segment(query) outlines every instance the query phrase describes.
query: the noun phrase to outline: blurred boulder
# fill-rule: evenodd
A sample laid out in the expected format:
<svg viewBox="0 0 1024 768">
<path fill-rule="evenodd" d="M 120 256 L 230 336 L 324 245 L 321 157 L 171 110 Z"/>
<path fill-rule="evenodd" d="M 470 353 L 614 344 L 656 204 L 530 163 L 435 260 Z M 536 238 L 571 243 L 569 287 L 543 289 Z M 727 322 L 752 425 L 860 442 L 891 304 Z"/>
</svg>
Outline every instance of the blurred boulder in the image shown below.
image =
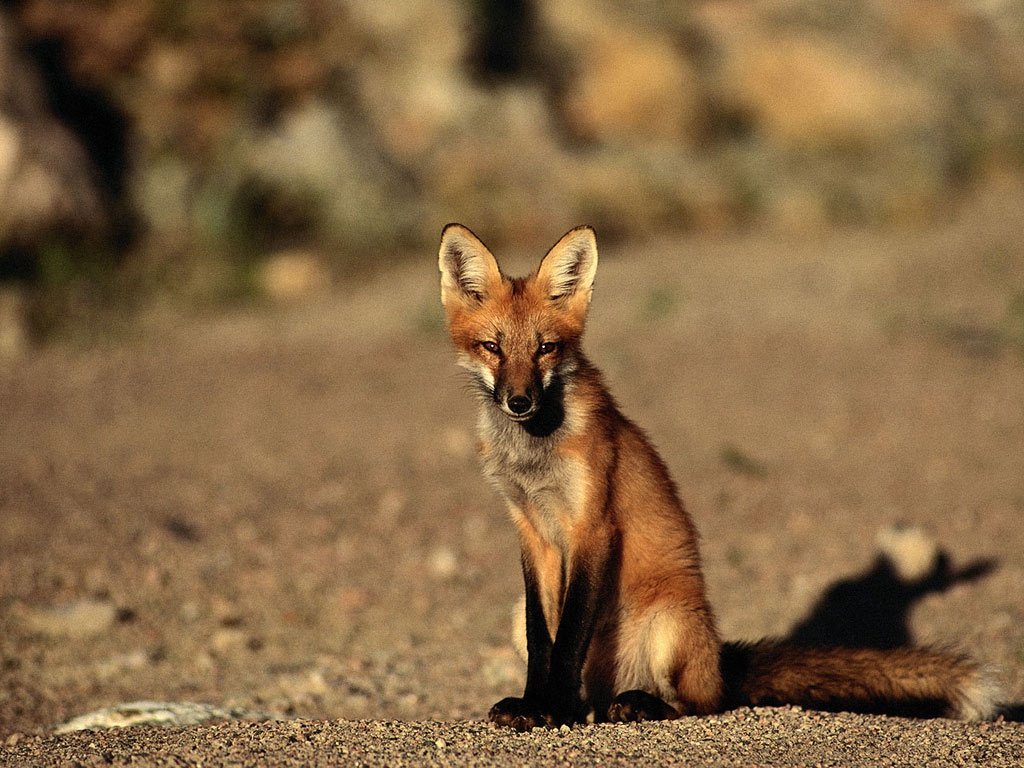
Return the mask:
<svg viewBox="0 0 1024 768">
<path fill-rule="evenodd" d="M 850 149 L 867 151 L 908 131 L 927 130 L 936 114 L 936 105 L 925 87 L 894 66 L 874 61 L 819 35 L 766 35 L 753 32 L 738 34 L 733 26 L 727 57 L 729 96 L 736 101 L 736 108 L 746 112 L 765 141 L 784 150 L 819 151 Z"/>
<path fill-rule="evenodd" d="M 264 196 L 258 212 L 260 221 L 252 220 L 251 227 L 262 229 L 262 244 L 271 244 L 281 236 L 304 242 L 315 242 L 318 237 L 330 244 L 364 253 L 394 240 L 396 232 L 406 228 L 412 200 L 404 199 L 399 183 L 386 161 L 375 152 L 372 144 L 335 109 L 325 102 L 311 100 L 283 114 L 270 129 L 253 133 L 247 140 L 241 163 L 244 182 L 255 184 Z"/>
<path fill-rule="evenodd" d="M 655 141 L 685 145 L 693 143 L 700 129 L 703 104 L 697 72 L 683 50 L 680 35 L 644 25 L 641 19 L 620 9 L 611 9 L 568 0 L 543 4 L 543 23 L 552 42 L 569 55 L 564 64 L 568 70 L 558 103 L 562 119 L 573 136 L 586 141 L 618 143 Z"/>
<path fill-rule="evenodd" d="M 467 4 L 453 0 L 416 0 L 399 4 L 383 4 L 369 0 L 353 0 L 349 5 L 348 23 L 359 30 L 362 54 L 346 66 L 354 86 L 354 101 L 367 118 L 372 131 L 378 137 L 384 150 L 399 162 L 411 167 L 428 160 L 432 151 L 456 132 L 464 131 L 466 120 L 483 96 L 472 82 L 466 62 L 470 21 Z"/>
<path fill-rule="evenodd" d="M 323 292 L 330 284 L 330 277 L 320 260 L 314 254 L 301 251 L 288 251 L 275 254 L 267 258 L 260 271 L 260 279 L 262 292 L 273 300 L 283 303 L 297 301 Z"/>
<path fill-rule="evenodd" d="M 116 623 L 117 613 L 115 606 L 108 601 L 87 599 L 62 605 L 25 608 L 23 620 L 29 631 L 44 637 L 71 638 L 83 638 L 101 635 L 111 630 Z"/>
</svg>

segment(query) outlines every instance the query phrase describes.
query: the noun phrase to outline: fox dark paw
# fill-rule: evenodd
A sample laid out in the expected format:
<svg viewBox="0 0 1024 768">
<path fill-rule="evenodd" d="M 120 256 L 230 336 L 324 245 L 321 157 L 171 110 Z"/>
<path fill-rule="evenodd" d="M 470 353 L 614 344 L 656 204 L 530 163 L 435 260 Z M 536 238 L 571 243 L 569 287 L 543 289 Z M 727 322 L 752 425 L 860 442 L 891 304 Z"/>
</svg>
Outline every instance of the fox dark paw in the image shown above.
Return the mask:
<svg viewBox="0 0 1024 768">
<path fill-rule="evenodd" d="M 582 703 L 577 706 L 551 711 L 545 710 L 521 698 L 507 697 L 494 705 L 489 712 L 489 720 L 499 726 L 508 727 L 521 732 L 528 731 L 538 727 L 558 728 L 562 725 L 572 725 L 585 720 L 587 714 Z"/>
<path fill-rule="evenodd" d="M 545 718 L 538 708 L 521 698 L 515 697 L 507 697 L 496 703 L 490 710 L 488 716 L 489 720 L 499 726 L 512 728 L 517 731 L 523 732 L 547 725 Z"/>
<path fill-rule="evenodd" d="M 607 715 L 608 721 L 614 723 L 637 722 L 652 720 L 669 720 L 678 718 L 679 714 L 675 709 L 659 698 L 641 690 L 630 690 L 622 693 L 615 697 L 609 707 Z"/>
</svg>

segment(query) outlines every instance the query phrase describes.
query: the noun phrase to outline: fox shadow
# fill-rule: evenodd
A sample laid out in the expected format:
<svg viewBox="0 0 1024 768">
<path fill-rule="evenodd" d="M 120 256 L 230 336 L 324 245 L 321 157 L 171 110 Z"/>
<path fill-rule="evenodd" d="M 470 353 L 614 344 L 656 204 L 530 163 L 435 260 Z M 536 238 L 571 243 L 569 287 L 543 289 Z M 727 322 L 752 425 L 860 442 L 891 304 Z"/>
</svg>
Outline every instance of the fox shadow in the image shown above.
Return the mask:
<svg viewBox="0 0 1024 768">
<path fill-rule="evenodd" d="M 914 640 L 909 625 L 910 613 L 915 604 L 927 595 L 945 592 L 958 585 L 977 581 L 995 570 L 997 563 L 994 559 L 978 559 L 959 567 L 954 567 L 947 552 L 940 549 L 936 553 L 930 570 L 914 579 L 902 576 L 889 556 L 883 552 L 878 554 L 872 565 L 863 573 L 838 581 L 826 590 L 806 616 L 796 624 L 784 638 L 786 642 L 798 645 L 858 648 L 890 649 L 913 644 Z M 1024 702 L 1003 704 L 1000 713 L 1006 721 L 1024 722 Z"/>
<path fill-rule="evenodd" d="M 900 575 L 890 558 L 884 553 L 878 554 L 872 566 L 862 574 L 838 581 L 824 593 L 805 618 L 796 624 L 785 638 L 788 642 L 800 645 L 890 649 L 912 644 L 913 640 L 909 625 L 910 611 L 919 600 L 930 594 L 944 592 L 959 584 L 973 582 L 992 572 L 996 566 L 995 560 L 980 559 L 959 568 L 952 567 L 948 553 L 940 549 L 936 554 L 931 569 L 917 578 L 909 579 Z"/>
</svg>

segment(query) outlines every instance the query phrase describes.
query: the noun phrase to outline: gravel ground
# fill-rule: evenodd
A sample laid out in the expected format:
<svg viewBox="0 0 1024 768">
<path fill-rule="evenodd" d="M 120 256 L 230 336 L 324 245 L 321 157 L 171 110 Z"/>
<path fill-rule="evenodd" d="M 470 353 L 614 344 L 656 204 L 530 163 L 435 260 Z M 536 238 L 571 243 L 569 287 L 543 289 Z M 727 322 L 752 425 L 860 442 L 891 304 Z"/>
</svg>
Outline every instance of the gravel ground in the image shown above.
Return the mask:
<svg viewBox="0 0 1024 768">
<path fill-rule="evenodd" d="M 1021 765 L 1024 761 L 1024 525 L 1024 252 L 1018 224 L 1024 193 L 1004 189 L 937 227 L 875 233 L 758 234 L 719 240 L 656 241 L 604 247 L 588 341 L 626 412 L 647 428 L 669 464 L 702 531 L 710 593 L 726 638 L 795 634 L 864 643 L 929 642 L 965 649 L 997 670 L 1013 710 L 1004 722 L 969 724 L 779 710 L 747 710 L 669 723 L 513 735 L 480 722 L 492 702 L 521 688 L 524 670 L 509 644 L 510 612 L 520 589 L 515 541 L 499 501 L 480 478 L 473 451 L 473 412 L 442 331 L 434 255 L 311 303 L 181 319 L 153 316 L 121 336 L 87 348 L 59 343 L 0 367 L 0 763 L 32 765 L 367 764 L 678 763 L 720 765 Z M 139 700 L 199 703 L 289 719 L 55 734 L 54 726 L 100 708 Z M 901 522 L 923 531 L 941 552 L 926 578 L 900 578 L 877 560 L 878 534 Z M 525 272 L 540 254 L 511 254 Z"/>
<path fill-rule="evenodd" d="M 956 765 L 1009 766 L 1024 764 L 1024 739 L 1019 725 L 1006 723 L 965 724 L 948 721 L 917 721 L 839 714 L 831 715 L 786 708 L 738 711 L 714 717 L 620 727 L 605 725 L 520 734 L 478 722 L 398 721 L 298 721 L 257 725 L 236 722 L 197 728 L 139 729 L 87 732 L 54 738 L 26 737 L 5 755 L 13 764 L 106 766 L 263 765 L 291 766 L 364 765 L 410 766 L 427 765 L 501 766 L 539 764 L 591 765 L 822 766 L 911 766 L 915 768 Z"/>
</svg>

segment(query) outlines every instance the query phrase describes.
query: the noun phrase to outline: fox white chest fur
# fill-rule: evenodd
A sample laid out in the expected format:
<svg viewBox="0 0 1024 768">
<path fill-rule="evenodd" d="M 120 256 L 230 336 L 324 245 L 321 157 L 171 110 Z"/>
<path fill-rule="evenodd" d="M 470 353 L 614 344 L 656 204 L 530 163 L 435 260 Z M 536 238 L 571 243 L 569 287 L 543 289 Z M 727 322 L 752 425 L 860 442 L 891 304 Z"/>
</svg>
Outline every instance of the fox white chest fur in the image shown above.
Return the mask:
<svg viewBox="0 0 1024 768">
<path fill-rule="evenodd" d="M 568 532 L 583 513 L 585 497 L 585 466 L 581 457 L 558 451 L 560 433 L 570 433 L 571 425 L 564 422 L 554 434 L 543 437 L 532 436 L 518 424 L 511 422 L 492 403 L 482 403 L 479 424 L 482 463 L 485 474 L 497 488 L 508 504 L 510 512 L 517 523 L 528 522 L 549 545 L 565 552 L 568 547 Z"/>
</svg>

